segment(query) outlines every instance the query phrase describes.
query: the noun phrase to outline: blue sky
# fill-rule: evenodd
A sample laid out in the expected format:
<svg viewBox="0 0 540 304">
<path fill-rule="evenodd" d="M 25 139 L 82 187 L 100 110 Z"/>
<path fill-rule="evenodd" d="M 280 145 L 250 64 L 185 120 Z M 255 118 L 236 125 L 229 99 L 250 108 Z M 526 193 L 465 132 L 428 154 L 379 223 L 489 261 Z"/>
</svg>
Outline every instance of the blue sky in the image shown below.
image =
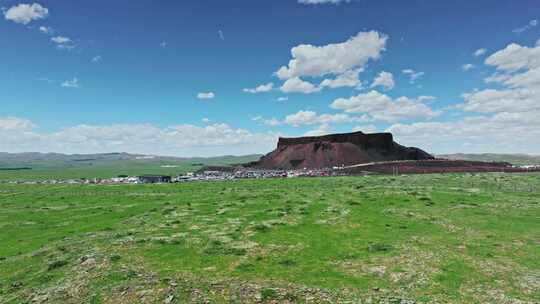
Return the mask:
<svg viewBox="0 0 540 304">
<path fill-rule="evenodd" d="M 501 152 L 540 153 L 540 125 L 533 117 L 540 114 L 540 95 L 537 91 L 540 31 L 537 1 L 367 1 L 312 0 L 246 1 L 190 0 L 180 1 L 46 1 L 28 2 L 0 0 L 3 18 L 0 22 L 0 85 L 0 150 L 11 152 L 29 151 L 79 153 L 123 151 L 141 153 L 186 156 L 204 156 L 224 154 L 264 153 L 272 149 L 278 136 L 297 136 L 361 130 L 365 132 L 391 131 L 400 143 L 419 146 L 433 153 L 462 152 Z"/>
</svg>

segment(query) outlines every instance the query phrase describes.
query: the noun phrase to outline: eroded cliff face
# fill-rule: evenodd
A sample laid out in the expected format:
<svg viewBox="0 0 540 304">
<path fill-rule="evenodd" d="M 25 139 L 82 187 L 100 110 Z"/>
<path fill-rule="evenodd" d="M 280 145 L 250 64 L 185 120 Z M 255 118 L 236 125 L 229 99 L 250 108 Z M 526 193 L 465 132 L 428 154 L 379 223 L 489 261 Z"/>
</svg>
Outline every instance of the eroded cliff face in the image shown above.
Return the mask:
<svg viewBox="0 0 540 304">
<path fill-rule="evenodd" d="M 283 146 L 315 143 L 319 142 L 342 143 L 351 143 L 366 148 L 373 147 L 390 148 L 393 143 L 393 137 L 391 133 L 382 133 L 366 134 L 362 132 L 355 132 L 351 133 L 333 134 L 328 135 L 308 137 L 288 138 L 279 138 L 278 144 L 278 148 Z"/>
<path fill-rule="evenodd" d="M 402 160 L 414 160 L 433 159 L 433 156 L 418 148 L 411 148 L 402 146 L 393 141 L 393 137 L 391 133 L 384 133 L 366 134 L 362 132 L 352 132 L 354 133 L 334 134 L 314 137 L 282 138 L 279 139 L 277 149 L 262 157 L 254 166 L 259 168 L 282 169 L 311 168 L 310 169 L 352 165 L 379 161 Z"/>
</svg>

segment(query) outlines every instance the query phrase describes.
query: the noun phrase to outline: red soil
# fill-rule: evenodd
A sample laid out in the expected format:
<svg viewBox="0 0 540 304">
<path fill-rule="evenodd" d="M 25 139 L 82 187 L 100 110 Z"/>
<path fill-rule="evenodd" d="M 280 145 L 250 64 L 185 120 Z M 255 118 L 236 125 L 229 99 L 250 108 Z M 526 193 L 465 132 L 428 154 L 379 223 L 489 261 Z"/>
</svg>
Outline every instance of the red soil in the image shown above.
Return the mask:
<svg viewBox="0 0 540 304">
<path fill-rule="evenodd" d="M 406 161 L 391 162 L 368 164 L 344 168 L 342 172 L 349 174 L 358 174 L 366 172 L 371 172 L 389 174 L 395 174 L 393 173 L 404 174 L 433 173 L 474 172 L 526 172 L 531 171 L 526 169 L 513 167 L 508 163 L 481 162 L 477 161 L 450 160 L 442 159 L 436 159 L 434 160 Z"/>
</svg>

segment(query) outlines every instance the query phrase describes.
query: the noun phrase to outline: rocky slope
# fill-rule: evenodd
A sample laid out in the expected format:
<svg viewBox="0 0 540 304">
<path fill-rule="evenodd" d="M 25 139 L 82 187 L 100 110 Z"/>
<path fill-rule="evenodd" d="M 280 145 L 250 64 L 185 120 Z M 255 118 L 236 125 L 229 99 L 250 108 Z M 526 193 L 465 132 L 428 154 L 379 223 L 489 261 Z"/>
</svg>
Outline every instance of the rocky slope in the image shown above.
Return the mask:
<svg viewBox="0 0 540 304">
<path fill-rule="evenodd" d="M 276 149 L 263 157 L 257 162 L 251 165 L 258 168 L 279 169 L 316 168 L 324 168 L 337 166 L 350 165 L 380 161 L 403 160 L 416 160 L 433 159 L 433 156 L 420 149 L 412 147 L 405 147 L 393 141 L 393 136 L 389 133 L 364 134 L 363 132 L 355 132 L 351 133 L 337 134 L 313 137 L 287 138 L 280 138 Z"/>
</svg>

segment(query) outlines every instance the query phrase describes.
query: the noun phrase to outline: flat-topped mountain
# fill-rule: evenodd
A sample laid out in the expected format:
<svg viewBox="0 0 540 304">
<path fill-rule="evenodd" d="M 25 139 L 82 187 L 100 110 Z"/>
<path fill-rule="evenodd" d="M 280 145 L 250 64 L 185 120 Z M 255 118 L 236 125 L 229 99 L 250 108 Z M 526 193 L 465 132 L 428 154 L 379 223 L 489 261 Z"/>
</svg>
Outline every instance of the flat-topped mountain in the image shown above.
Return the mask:
<svg viewBox="0 0 540 304">
<path fill-rule="evenodd" d="M 259 161 L 252 164 L 255 167 L 272 169 L 321 168 L 325 168 L 337 166 L 350 165 L 380 161 L 405 160 L 416 160 L 433 159 L 434 157 L 421 149 L 413 147 L 406 147 L 394 142 L 393 137 L 391 133 L 382 133 L 366 134 L 362 132 L 355 132 L 351 133 L 335 134 L 321 136 L 290 138 L 280 138 L 276 149 L 268 154 L 262 157 Z"/>
</svg>

